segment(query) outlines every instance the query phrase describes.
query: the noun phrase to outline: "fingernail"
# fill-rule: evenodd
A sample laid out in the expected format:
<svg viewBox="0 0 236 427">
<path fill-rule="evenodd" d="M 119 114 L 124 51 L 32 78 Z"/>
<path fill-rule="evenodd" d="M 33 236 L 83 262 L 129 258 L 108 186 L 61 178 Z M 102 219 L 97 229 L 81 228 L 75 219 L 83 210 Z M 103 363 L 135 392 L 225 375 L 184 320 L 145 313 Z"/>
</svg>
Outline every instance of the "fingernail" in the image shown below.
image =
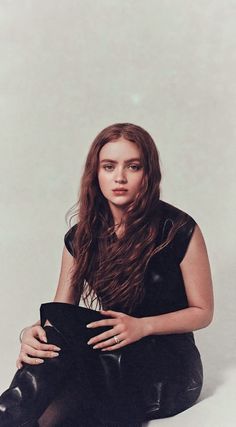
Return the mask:
<svg viewBox="0 0 236 427">
<path fill-rule="evenodd" d="M 94 345 L 96 346 L 93 346 L 93 350 L 94 349 L 98 348 L 98 345 Z"/>
<path fill-rule="evenodd" d="M 90 340 L 86 343 L 89 345 L 92 344 L 92 340 Z"/>
<path fill-rule="evenodd" d="M 54 349 L 60 351 L 62 349 L 59 347 L 55 346 Z"/>
<path fill-rule="evenodd" d="M 43 337 L 42 335 L 41 340 L 47 343 L 47 339 L 44 335 Z"/>
<path fill-rule="evenodd" d="M 92 327 L 92 324 L 87 324 L 86 327 L 88 328 Z"/>
<path fill-rule="evenodd" d="M 44 363 L 44 360 L 38 360 L 38 363 Z"/>
</svg>

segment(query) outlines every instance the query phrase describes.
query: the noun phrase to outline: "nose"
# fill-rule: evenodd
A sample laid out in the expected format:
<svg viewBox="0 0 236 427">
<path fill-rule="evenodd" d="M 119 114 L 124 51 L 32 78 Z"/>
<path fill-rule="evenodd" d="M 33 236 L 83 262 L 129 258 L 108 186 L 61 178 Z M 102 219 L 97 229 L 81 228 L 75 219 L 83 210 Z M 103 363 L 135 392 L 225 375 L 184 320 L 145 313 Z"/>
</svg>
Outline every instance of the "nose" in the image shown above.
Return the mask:
<svg viewBox="0 0 236 427">
<path fill-rule="evenodd" d="M 115 177 L 115 182 L 120 183 L 128 182 L 127 181 L 127 179 L 125 173 L 123 169 L 119 169 L 119 171 L 118 169 Z"/>
</svg>

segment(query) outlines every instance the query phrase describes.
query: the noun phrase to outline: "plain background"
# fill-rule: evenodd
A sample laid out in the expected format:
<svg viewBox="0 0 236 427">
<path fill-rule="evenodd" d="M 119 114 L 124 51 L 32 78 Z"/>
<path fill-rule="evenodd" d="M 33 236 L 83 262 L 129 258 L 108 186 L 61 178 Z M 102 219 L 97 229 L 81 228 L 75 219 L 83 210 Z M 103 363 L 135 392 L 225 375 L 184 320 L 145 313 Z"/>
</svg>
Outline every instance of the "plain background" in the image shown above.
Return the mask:
<svg viewBox="0 0 236 427">
<path fill-rule="evenodd" d="M 100 130 L 115 122 L 131 122 L 144 127 L 153 137 L 160 153 L 163 177 L 162 198 L 191 214 L 201 227 L 207 244 L 214 282 L 215 296 L 215 316 L 212 324 L 207 328 L 194 333 L 204 363 L 205 380 L 200 402 L 189 410 L 170 419 L 149 422 L 150 426 L 174 426 L 229 427 L 235 425 L 235 383 L 236 379 L 235 348 L 235 195 L 233 188 L 235 181 L 236 41 L 236 1 L 224 0 L 82 0 L 48 0 L 0 0 L 0 38 L 1 58 L 0 75 L 1 95 L 0 99 L 1 117 L 0 135 L 1 265 L 0 311 L 1 367 L 0 382 L 1 392 L 7 388 L 16 370 L 15 364 L 20 348 L 18 338 L 20 329 L 39 320 L 39 304 L 53 300 L 59 274 L 64 235 L 68 227 L 65 220 L 65 213 L 76 201 L 80 177 L 90 144 Z"/>
</svg>

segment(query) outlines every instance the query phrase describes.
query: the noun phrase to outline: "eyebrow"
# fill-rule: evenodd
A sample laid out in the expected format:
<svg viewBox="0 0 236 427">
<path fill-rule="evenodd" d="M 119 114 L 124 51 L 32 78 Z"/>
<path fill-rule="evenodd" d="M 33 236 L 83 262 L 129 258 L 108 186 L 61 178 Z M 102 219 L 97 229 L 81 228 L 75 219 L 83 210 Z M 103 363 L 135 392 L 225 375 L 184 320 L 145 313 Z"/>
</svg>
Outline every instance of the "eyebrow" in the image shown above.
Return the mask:
<svg viewBox="0 0 236 427">
<path fill-rule="evenodd" d="M 104 159 L 100 161 L 100 163 L 107 162 L 114 163 L 118 163 L 117 161 L 109 159 Z M 141 159 L 139 158 L 132 158 L 124 161 L 126 162 L 124 163 L 128 163 L 132 161 L 139 161 L 140 163 Z"/>
</svg>

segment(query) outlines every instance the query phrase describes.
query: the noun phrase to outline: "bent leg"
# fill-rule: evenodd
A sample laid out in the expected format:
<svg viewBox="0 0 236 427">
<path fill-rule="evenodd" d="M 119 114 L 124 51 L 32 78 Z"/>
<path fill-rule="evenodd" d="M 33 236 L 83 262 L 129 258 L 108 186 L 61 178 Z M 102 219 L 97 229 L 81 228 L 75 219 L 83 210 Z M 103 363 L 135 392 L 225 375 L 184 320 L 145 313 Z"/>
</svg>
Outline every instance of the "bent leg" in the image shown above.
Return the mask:
<svg viewBox="0 0 236 427">
<path fill-rule="evenodd" d="M 53 399 L 65 382 L 69 372 L 72 368 L 74 363 L 73 356 L 71 349 L 64 337 L 59 331 L 52 326 L 44 326 L 48 341 L 49 342 L 62 348 L 58 356 L 54 358 L 45 358 L 43 363 L 39 365 L 34 365 L 26 364 L 16 372 L 9 387 L 0 397 L 0 427 L 19 427 L 22 423 L 26 427 L 31 427 L 41 415 Z"/>
<path fill-rule="evenodd" d="M 142 422 L 112 423 L 110 424 L 100 419 L 96 412 L 95 408 L 93 406 L 93 402 L 89 400 L 89 397 L 85 389 L 80 380 L 80 376 L 76 378 L 74 371 L 67 379 L 67 381 L 63 389 L 50 404 L 38 420 L 38 427 L 45 427 L 96 427 L 142 427 Z"/>
</svg>

